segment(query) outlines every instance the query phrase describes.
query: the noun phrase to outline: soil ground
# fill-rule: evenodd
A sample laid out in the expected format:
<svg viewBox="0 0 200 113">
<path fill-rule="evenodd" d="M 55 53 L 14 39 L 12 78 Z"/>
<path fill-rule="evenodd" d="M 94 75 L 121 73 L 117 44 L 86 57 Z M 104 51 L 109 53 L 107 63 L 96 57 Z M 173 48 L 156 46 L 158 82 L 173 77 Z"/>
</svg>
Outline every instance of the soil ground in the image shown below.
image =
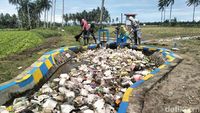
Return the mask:
<svg viewBox="0 0 200 113">
<path fill-rule="evenodd" d="M 171 73 L 169 73 L 165 79 L 155 85 L 155 87 L 145 94 L 144 104 L 142 113 L 182 113 L 182 110 L 187 110 L 192 112 L 190 113 L 200 113 L 200 71 L 199 73 L 200 65 L 200 50 L 199 43 L 200 45 L 200 40 L 186 40 L 184 41 L 177 41 L 177 44 L 180 50 L 181 51 L 175 52 L 179 55 L 184 59 Z M 167 44 L 169 48 L 170 47 L 172 46 L 171 41 Z M 186 112 L 189 113 L 191 112 Z"/>
</svg>

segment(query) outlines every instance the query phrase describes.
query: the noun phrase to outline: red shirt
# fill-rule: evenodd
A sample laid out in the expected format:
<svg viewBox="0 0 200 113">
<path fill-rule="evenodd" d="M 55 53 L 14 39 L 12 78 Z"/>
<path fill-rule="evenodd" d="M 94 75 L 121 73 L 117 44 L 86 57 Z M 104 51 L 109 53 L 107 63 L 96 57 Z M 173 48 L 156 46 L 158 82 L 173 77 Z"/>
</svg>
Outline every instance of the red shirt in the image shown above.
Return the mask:
<svg viewBox="0 0 200 113">
<path fill-rule="evenodd" d="M 89 26 L 87 21 L 83 19 L 81 21 L 83 31 L 84 30 L 89 30 L 90 26 Z"/>
</svg>

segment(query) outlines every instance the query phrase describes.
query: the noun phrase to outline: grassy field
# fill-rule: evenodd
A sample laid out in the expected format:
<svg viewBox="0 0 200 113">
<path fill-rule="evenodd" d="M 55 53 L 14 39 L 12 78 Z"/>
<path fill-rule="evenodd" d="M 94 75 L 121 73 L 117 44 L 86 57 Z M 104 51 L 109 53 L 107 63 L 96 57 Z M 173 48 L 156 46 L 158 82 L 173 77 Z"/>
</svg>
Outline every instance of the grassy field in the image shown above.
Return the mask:
<svg viewBox="0 0 200 113">
<path fill-rule="evenodd" d="M 11 79 L 19 74 L 25 69 L 38 59 L 41 56 L 46 52 L 63 46 L 67 46 L 82 45 L 82 43 L 76 42 L 74 38 L 75 35 L 79 34 L 81 30 L 79 26 L 73 26 L 71 27 L 65 27 L 64 30 L 66 31 L 57 30 L 39 29 L 28 31 L 8 30 L 0 30 L 0 83 L 1 83 Z M 151 39 L 164 38 L 182 36 L 187 36 L 200 35 L 200 29 L 198 28 L 190 28 L 174 27 L 176 28 L 170 27 L 154 27 L 144 26 L 146 27 L 142 27 L 143 37 L 143 39 L 147 40 Z M 113 27 L 109 27 L 110 32 L 112 37 L 114 37 L 115 36 L 113 32 L 115 28 Z M 18 67 L 23 67 L 19 70 Z"/>
<path fill-rule="evenodd" d="M 184 27 L 150 27 L 146 26 L 148 27 L 142 27 L 142 30 L 143 36 L 145 39 L 149 39 L 150 37 L 150 39 L 165 38 L 184 36 L 193 36 L 200 35 L 200 28 Z"/>
<path fill-rule="evenodd" d="M 142 28 L 141 26 L 143 39 L 149 40 L 148 39 L 168 38 L 172 37 L 185 36 L 193 36 L 200 35 L 200 28 L 186 27 L 164 27 L 148 26 L 143 26 Z M 108 28 L 112 37 L 115 37 L 115 34 L 113 32 L 115 29 L 115 27 L 107 27 L 107 30 Z"/>
<path fill-rule="evenodd" d="M 25 69 L 38 59 L 42 54 L 53 49 L 60 47 L 62 42 L 63 42 L 62 33 L 57 30 L 43 29 L 38 29 L 29 31 L 7 30 L 0 30 L 0 83 L 4 82 L 11 79 L 19 74 Z M 22 67 L 22 69 L 18 69 L 18 67 Z"/>
<path fill-rule="evenodd" d="M 26 49 L 35 47 L 40 44 L 44 41 L 44 38 L 46 38 L 54 36 L 59 36 L 62 34 L 52 30 L 33 30 L 31 31 L 0 31 L 0 46 L 1 44 L 0 51 L 0 58 L 2 58 L 12 54 L 19 53 Z"/>
</svg>

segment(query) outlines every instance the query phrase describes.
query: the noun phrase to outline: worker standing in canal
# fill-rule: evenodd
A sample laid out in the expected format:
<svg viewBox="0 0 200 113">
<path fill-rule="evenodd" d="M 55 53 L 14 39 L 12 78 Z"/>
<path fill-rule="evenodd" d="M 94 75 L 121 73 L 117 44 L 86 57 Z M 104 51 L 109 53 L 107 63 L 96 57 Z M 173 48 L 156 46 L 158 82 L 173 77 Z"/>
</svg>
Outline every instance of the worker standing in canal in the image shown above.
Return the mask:
<svg viewBox="0 0 200 113">
<path fill-rule="evenodd" d="M 89 31 L 90 27 L 88 23 L 85 19 L 82 19 L 81 22 L 82 30 L 84 42 L 84 45 L 87 45 L 89 42 Z"/>
<path fill-rule="evenodd" d="M 142 36 L 141 30 L 139 25 L 139 21 L 131 16 L 130 15 L 129 20 L 131 23 L 131 33 L 133 36 L 132 40 L 133 38 L 134 40 L 135 45 L 141 44 L 141 34 Z"/>
<path fill-rule="evenodd" d="M 95 32 L 95 27 L 94 23 L 90 24 L 88 24 L 88 22 L 84 19 L 83 18 L 80 22 L 82 29 L 81 33 L 75 36 L 76 41 L 80 41 L 79 40 L 81 36 L 82 35 L 83 35 L 84 45 L 90 44 L 89 43 L 89 36 L 91 35 L 93 38 L 95 42 L 96 43 L 97 43 L 94 32 Z"/>
</svg>

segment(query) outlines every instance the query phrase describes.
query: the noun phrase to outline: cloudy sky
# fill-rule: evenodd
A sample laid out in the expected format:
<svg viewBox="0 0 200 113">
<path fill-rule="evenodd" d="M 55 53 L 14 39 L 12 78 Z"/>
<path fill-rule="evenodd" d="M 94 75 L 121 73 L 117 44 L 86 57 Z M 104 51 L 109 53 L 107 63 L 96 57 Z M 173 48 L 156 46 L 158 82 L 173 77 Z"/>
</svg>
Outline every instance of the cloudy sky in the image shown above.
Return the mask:
<svg viewBox="0 0 200 113">
<path fill-rule="evenodd" d="M 121 13 L 134 13 L 138 14 L 137 18 L 142 22 L 149 22 L 160 21 L 160 13 L 158 10 L 157 4 L 158 0 L 105 0 L 105 6 L 109 11 L 111 15 L 112 18 L 120 17 Z M 80 12 L 84 10 L 90 11 L 91 10 L 96 7 L 101 6 L 101 0 L 65 0 L 65 13 L 73 13 Z M 175 0 L 175 5 L 174 3 L 172 17 L 176 17 L 179 21 L 191 21 L 192 19 L 192 13 L 193 7 L 190 7 L 186 6 L 186 0 Z M 8 13 L 13 14 L 17 12 L 15 6 L 9 4 L 7 0 L 0 0 L 0 13 Z M 57 0 L 56 13 L 56 20 L 57 22 L 61 22 L 62 7 L 62 0 Z M 200 21 L 200 7 L 199 5 L 196 9 L 196 15 L 195 19 Z M 166 16 L 166 18 L 169 18 L 169 9 L 167 9 Z"/>
</svg>

